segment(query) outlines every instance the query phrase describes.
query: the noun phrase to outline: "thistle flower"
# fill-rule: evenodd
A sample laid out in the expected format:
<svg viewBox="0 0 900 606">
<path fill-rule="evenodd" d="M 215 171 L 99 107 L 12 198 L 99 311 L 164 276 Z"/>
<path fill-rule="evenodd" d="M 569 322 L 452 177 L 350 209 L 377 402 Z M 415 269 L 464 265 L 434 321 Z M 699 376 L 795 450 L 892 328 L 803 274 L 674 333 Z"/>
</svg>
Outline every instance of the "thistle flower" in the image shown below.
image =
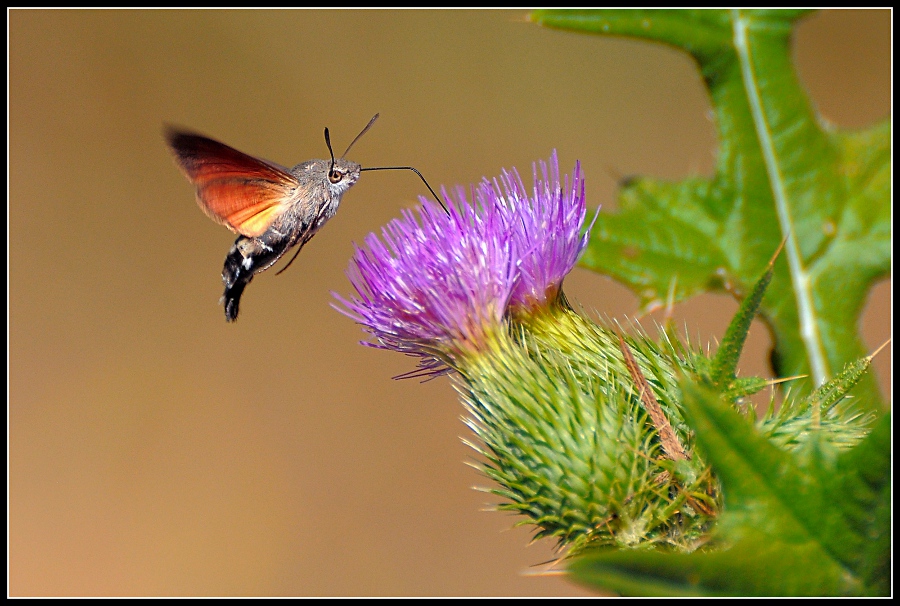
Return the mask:
<svg viewBox="0 0 900 606">
<path fill-rule="evenodd" d="M 635 545 L 651 541 L 679 545 L 693 542 L 706 527 L 710 517 L 681 508 L 681 494 L 706 496 L 702 462 L 689 475 L 697 480 L 678 484 L 669 464 L 659 462 L 660 447 L 622 358 L 619 341 L 610 332 L 578 316 L 563 299 L 561 285 L 588 243 L 581 231 L 586 215 L 584 183 L 579 165 L 561 180 L 555 151 L 547 161 L 533 165 L 534 186 L 530 196 L 515 168 L 466 190 L 457 187 L 452 197 L 442 190 L 449 212 L 426 200 L 383 228 L 380 235 L 370 234 L 356 250 L 347 274 L 357 293 L 347 299 L 335 295 L 344 308 L 338 310 L 360 323 L 374 338 L 368 345 L 420 357 L 418 370 L 406 376 L 456 370 L 452 378 L 469 415 L 466 421 L 483 445 L 472 445 L 485 458 L 484 473 L 501 486 L 490 491 L 507 501 L 500 507 L 527 515 L 539 527 L 538 536 L 552 536 L 575 549 L 592 544 Z M 660 355 L 645 338 L 634 340 L 635 357 L 643 361 Z M 662 362 L 648 365 L 650 380 L 669 377 L 672 368 Z M 670 390 L 663 381 L 658 387 L 665 411 Z"/>
</svg>

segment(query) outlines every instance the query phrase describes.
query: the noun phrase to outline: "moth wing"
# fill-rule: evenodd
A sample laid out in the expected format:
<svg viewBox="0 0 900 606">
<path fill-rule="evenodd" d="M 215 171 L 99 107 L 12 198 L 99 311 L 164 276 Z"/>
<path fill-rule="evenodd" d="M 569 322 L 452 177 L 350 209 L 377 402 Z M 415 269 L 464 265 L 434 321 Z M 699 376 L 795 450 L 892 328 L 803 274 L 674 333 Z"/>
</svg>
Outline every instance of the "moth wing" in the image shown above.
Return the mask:
<svg viewBox="0 0 900 606">
<path fill-rule="evenodd" d="M 203 211 L 213 220 L 246 237 L 255 237 L 264 233 L 276 218 L 290 206 L 300 184 L 284 167 L 253 157 L 203 135 L 173 129 L 169 129 L 166 135 L 179 167 L 196 187 L 197 201 Z"/>
</svg>

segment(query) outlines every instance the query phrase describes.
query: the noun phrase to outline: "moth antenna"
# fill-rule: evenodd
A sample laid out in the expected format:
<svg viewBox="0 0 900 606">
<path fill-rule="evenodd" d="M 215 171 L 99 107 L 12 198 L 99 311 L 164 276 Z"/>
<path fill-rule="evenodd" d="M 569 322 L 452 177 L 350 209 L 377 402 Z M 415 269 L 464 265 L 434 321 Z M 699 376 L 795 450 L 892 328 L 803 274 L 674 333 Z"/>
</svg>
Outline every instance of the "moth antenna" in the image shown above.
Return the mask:
<svg viewBox="0 0 900 606">
<path fill-rule="evenodd" d="M 329 129 L 325 126 L 324 133 L 325 140 L 331 156 L 331 167 L 329 170 L 329 175 L 334 171 L 335 158 L 333 153 L 332 146 L 330 140 Z"/>
<path fill-rule="evenodd" d="M 362 130 L 350 144 L 341 157 L 343 159 L 353 146 L 370 128 L 379 116 L 379 113 L 376 113 L 371 119 L 367 125 Z"/>
<path fill-rule="evenodd" d="M 447 207 L 441 199 L 435 192 L 421 173 L 416 168 L 409 166 L 394 166 L 392 167 L 371 167 L 361 168 L 360 172 L 366 171 L 383 170 L 411 170 L 417 174 L 426 186 L 436 200 L 447 214 L 451 215 Z"/>
</svg>

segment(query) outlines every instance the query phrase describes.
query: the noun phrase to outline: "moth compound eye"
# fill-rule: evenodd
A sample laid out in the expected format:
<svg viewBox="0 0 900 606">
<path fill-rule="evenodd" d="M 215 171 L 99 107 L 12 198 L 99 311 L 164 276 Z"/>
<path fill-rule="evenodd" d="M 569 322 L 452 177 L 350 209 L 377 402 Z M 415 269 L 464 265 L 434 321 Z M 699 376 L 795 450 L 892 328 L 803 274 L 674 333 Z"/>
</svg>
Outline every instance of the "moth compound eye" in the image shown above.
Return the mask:
<svg viewBox="0 0 900 606">
<path fill-rule="evenodd" d="M 336 184 L 342 180 L 345 175 L 341 172 L 336 170 L 332 170 L 327 177 L 332 184 Z"/>
</svg>

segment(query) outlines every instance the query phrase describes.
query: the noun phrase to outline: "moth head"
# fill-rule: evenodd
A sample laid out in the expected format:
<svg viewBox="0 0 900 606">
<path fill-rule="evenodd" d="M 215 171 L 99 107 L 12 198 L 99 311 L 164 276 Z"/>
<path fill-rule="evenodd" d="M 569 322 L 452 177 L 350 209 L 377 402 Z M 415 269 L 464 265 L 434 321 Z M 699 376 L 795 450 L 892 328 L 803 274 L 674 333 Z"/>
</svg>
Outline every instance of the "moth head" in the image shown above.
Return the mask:
<svg viewBox="0 0 900 606">
<path fill-rule="evenodd" d="M 354 162 L 342 158 L 334 161 L 328 168 L 326 178 L 330 189 L 335 193 L 343 193 L 351 186 L 356 183 L 360 175 L 361 166 Z"/>
<path fill-rule="evenodd" d="M 328 198 L 340 198 L 359 178 L 361 168 L 359 164 L 343 159 L 331 160 L 320 159 L 305 162 L 293 167 L 290 171 L 298 180 L 303 190 L 311 192 L 325 192 Z"/>
</svg>

